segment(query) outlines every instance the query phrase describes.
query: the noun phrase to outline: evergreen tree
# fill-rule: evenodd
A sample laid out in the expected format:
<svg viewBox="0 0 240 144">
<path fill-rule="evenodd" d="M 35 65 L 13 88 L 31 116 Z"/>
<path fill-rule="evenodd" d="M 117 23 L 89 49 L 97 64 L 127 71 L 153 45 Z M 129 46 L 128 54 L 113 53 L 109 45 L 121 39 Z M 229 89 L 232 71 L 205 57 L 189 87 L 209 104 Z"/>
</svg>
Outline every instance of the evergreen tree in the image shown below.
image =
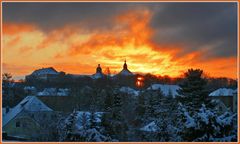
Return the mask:
<svg viewBox="0 0 240 144">
<path fill-rule="evenodd" d="M 137 102 L 137 106 L 135 110 L 136 117 L 134 121 L 134 123 L 137 127 L 138 126 L 144 122 L 145 118 L 144 115 L 145 117 L 146 109 L 146 104 L 145 104 L 146 102 L 144 94 L 141 94 L 138 98 Z"/>
<path fill-rule="evenodd" d="M 203 103 L 209 104 L 208 93 L 206 90 L 206 81 L 203 77 L 203 71 L 199 69 L 190 69 L 184 74 L 185 76 L 185 77 L 183 81 L 179 86 L 182 88 L 178 90 L 178 94 L 182 97 L 181 98 L 182 103 L 186 105 L 191 107 L 191 109 L 195 109 L 199 108 Z"/>
<path fill-rule="evenodd" d="M 105 111 L 109 111 L 113 106 L 113 98 L 114 100 L 113 96 L 113 92 L 111 88 L 109 87 L 107 87 L 106 90 L 106 95 L 104 101 L 104 107 Z"/>
<path fill-rule="evenodd" d="M 220 114 L 220 115 L 216 113 L 211 109 L 208 108 L 203 104 L 198 111 L 200 111 L 193 114 L 190 113 L 186 108 L 182 108 L 181 112 L 179 113 L 182 115 L 179 120 L 180 120 L 180 125 L 178 126 L 181 130 L 181 136 L 184 142 L 185 141 L 223 141 L 221 142 L 228 141 L 235 141 L 237 138 L 236 128 L 233 126 L 237 124 L 235 119 L 237 118 L 236 114 L 233 114 L 229 112 L 223 113 L 225 114 Z"/>
<path fill-rule="evenodd" d="M 127 139 L 127 132 L 126 134 L 128 127 L 127 129 L 127 124 L 123 115 L 122 110 L 122 103 L 121 96 L 117 88 L 114 91 L 114 93 L 113 106 L 111 110 L 107 115 L 106 113 L 105 119 L 104 121 L 106 130 L 111 137 L 118 140 L 122 141 L 126 141 Z"/>
<path fill-rule="evenodd" d="M 76 111 L 72 111 L 74 112 L 69 115 L 71 116 L 69 116 L 65 119 L 61 119 L 63 120 L 59 122 L 58 130 L 59 136 L 59 140 L 62 141 L 75 141 L 76 139 L 75 134 L 74 136 L 75 127 L 77 119 L 77 113 Z"/>
</svg>

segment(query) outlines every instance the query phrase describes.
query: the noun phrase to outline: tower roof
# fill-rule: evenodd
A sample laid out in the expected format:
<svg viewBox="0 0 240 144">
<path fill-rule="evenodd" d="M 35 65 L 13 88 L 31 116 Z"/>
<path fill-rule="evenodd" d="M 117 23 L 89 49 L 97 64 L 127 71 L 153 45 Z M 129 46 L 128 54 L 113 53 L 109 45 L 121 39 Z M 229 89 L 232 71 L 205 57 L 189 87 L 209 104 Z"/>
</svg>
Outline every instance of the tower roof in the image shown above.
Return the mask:
<svg viewBox="0 0 240 144">
<path fill-rule="evenodd" d="M 99 63 L 98 66 L 96 69 L 96 73 L 102 73 L 102 69 Z"/>
<path fill-rule="evenodd" d="M 126 61 L 125 59 L 123 66 L 123 70 L 117 75 L 130 76 L 128 75 L 133 75 L 131 71 L 128 70 Z"/>
<path fill-rule="evenodd" d="M 123 69 L 127 69 L 126 59 L 125 59 L 123 67 Z"/>
<path fill-rule="evenodd" d="M 103 78 L 105 76 L 102 72 L 102 69 L 99 63 L 98 66 L 96 69 L 96 73 L 92 75 L 92 78 L 95 79 Z"/>
</svg>

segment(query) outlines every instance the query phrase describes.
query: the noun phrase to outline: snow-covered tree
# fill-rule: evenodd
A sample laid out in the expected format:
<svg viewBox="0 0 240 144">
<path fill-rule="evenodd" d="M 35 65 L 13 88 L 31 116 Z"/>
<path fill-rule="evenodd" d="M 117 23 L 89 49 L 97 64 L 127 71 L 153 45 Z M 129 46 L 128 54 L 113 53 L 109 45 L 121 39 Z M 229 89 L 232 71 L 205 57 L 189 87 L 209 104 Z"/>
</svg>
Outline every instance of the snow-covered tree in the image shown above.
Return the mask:
<svg viewBox="0 0 240 144">
<path fill-rule="evenodd" d="M 217 114 L 214 110 L 208 108 L 203 104 L 199 110 L 199 111 L 191 115 L 187 109 L 182 109 L 182 116 L 183 114 L 182 123 L 183 127 L 182 128 L 182 137 L 184 141 L 233 141 L 237 139 L 237 135 L 236 130 L 234 126 L 236 121 L 236 114 L 233 114 L 229 112 L 227 112 L 221 115 Z"/>
<path fill-rule="evenodd" d="M 70 114 L 67 118 L 63 118 L 60 120 L 58 125 L 59 125 L 58 127 L 59 141 L 72 141 L 74 138 L 73 131 L 74 133 L 75 126 L 77 119 L 77 113 L 76 111 L 72 111 L 74 112 Z"/>
<path fill-rule="evenodd" d="M 107 114 L 105 114 L 105 116 L 103 124 L 105 128 L 106 133 L 110 135 L 113 138 L 118 140 L 125 141 L 127 140 L 127 133 L 126 133 L 128 128 L 127 125 L 125 118 L 122 112 L 122 101 L 121 96 L 118 89 L 114 89 L 114 93 L 113 106 Z"/>
<path fill-rule="evenodd" d="M 185 77 L 183 81 L 179 86 L 181 87 L 178 91 L 178 93 L 181 97 L 181 101 L 184 105 L 189 106 L 189 109 L 195 111 L 193 110 L 200 108 L 202 103 L 208 104 L 209 102 L 207 89 L 206 91 L 206 81 L 203 77 L 203 71 L 199 69 L 189 69 L 184 75 Z"/>
<path fill-rule="evenodd" d="M 110 136 L 104 134 L 103 128 L 99 123 L 97 118 L 96 113 L 93 112 L 89 114 L 88 112 L 78 113 L 80 112 L 75 111 L 71 114 L 64 120 L 59 124 L 60 129 L 59 138 L 60 136 L 59 141 L 73 141 L 92 142 L 101 142 L 112 141 L 112 140 Z"/>
</svg>

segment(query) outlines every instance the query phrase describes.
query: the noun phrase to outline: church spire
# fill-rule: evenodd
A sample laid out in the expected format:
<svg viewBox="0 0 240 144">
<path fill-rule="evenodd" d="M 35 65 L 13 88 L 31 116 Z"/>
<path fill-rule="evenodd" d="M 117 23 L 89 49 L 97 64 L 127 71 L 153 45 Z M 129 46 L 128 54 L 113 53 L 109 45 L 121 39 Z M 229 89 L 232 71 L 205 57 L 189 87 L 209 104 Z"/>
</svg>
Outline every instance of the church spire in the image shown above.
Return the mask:
<svg viewBox="0 0 240 144">
<path fill-rule="evenodd" d="M 125 59 L 123 67 L 123 69 L 127 69 L 126 59 Z"/>
<path fill-rule="evenodd" d="M 99 63 L 98 66 L 96 69 L 96 73 L 102 73 L 102 70 Z"/>
</svg>

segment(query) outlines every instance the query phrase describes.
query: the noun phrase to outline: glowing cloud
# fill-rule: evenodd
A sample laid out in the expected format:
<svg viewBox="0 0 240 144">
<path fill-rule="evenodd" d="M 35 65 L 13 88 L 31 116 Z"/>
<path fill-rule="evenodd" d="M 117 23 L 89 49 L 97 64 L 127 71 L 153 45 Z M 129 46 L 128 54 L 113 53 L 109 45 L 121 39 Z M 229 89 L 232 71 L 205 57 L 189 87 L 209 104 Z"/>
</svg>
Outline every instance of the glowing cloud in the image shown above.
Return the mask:
<svg viewBox="0 0 240 144">
<path fill-rule="evenodd" d="M 3 72 L 9 72 L 16 76 L 30 74 L 34 69 L 48 66 L 52 66 L 60 71 L 64 71 L 68 73 L 83 74 L 91 74 L 95 72 L 95 68 L 99 62 L 105 70 L 108 66 L 112 73 L 119 72 L 122 68 L 123 61 L 126 59 L 130 70 L 133 72 L 148 73 L 152 73 L 158 75 L 167 75 L 175 77 L 181 74 L 189 68 L 201 68 L 209 74 L 213 76 L 224 76 L 236 78 L 236 58 L 232 57 L 223 59 L 219 58 L 204 60 L 200 59 L 205 52 L 203 51 L 196 51 L 185 54 L 184 58 L 176 55 L 184 50 L 184 46 L 177 44 L 162 45 L 156 44 L 151 41 L 154 31 L 149 25 L 152 15 L 150 10 L 139 11 L 134 10 L 118 15 L 113 19 L 114 27 L 105 31 L 100 31 L 94 30 L 85 32 L 84 27 L 80 28 L 76 26 L 66 26 L 46 32 L 32 24 L 3 23 Z"/>
</svg>

